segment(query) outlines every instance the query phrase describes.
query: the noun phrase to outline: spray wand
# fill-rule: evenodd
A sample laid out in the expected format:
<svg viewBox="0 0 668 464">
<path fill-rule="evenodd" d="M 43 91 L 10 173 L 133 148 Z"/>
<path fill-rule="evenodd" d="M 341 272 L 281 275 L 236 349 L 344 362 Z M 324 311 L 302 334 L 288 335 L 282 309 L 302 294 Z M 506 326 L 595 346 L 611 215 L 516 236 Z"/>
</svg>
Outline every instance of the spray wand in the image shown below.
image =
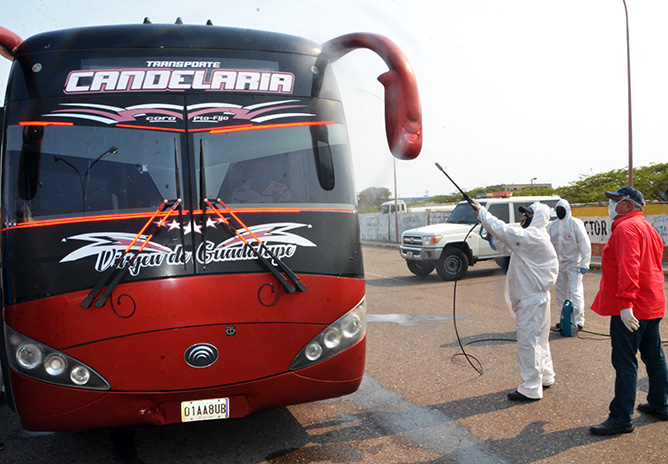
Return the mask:
<svg viewBox="0 0 668 464">
<path fill-rule="evenodd" d="M 469 205 L 473 206 L 473 203 L 471 197 L 464 192 L 454 181 L 441 166 L 438 162 L 435 162 L 436 167 L 445 175 L 460 192 L 463 196 L 465 200 L 469 203 Z"/>
</svg>

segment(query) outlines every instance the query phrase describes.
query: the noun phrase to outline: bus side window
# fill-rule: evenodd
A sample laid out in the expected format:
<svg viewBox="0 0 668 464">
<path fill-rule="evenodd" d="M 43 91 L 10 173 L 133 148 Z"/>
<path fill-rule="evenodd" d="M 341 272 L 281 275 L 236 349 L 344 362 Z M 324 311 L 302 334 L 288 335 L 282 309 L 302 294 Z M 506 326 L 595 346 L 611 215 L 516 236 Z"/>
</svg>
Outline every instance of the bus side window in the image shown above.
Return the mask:
<svg viewBox="0 0 668 464">
<path fill-rule="evenodd" d="M 39 172 L 41 152 L 41 146 L 44 130 L 43 126 L 25 126 L 23 130 L 23 141 L 19 164 L 18 194 L 22 200 L 32 200 L 36 195 L 39 182 Z"/>
</svg>

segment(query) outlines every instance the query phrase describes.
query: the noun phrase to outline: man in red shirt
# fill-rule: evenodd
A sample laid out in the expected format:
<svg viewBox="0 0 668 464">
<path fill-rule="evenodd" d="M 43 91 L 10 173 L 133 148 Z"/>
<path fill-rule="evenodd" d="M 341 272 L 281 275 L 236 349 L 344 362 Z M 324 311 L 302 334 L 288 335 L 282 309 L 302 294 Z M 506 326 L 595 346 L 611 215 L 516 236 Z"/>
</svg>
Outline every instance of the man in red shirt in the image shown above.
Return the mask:
<svg viewBox="0 0 668 464">
<path fill-rule="evenodd" d="M 599 291 L 592 305 L 594 311 L 603 316 L 611 316 L 610 333 L 612 348 L 612 364 L 616 372 L 615 395 L 610 405 L 608 419 L 601 424 L 590 428 L 591 433 L 605 435 L 633 432 L 632 418 L 636 395 L 638 363 L 636 355 L 639 350 L 649 377 L 648 403 L 639 404 L 638 410 L 662 420 L 668 420 L 668 370 L 659 332 L 659 324 L 665 313 L 664 275 L 661 262 L 664 245 L 659 235 L 643 216 L 644 199 L 639 191 L 631 187 L 624 187 L 614 192 L 604 192 L 610 201 L 609 214 L 613 220 L 612 233 L 602 252 L 602 277 Z"/>
</svg>

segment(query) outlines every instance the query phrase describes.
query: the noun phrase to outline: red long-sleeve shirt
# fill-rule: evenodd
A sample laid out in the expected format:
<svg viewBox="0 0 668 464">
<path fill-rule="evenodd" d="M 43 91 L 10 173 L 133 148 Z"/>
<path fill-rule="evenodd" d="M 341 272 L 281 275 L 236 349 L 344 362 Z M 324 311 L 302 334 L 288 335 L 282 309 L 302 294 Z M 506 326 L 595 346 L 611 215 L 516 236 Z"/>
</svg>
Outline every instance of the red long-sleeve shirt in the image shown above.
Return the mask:
<svg viewBox="0 0 668 464">
<path fill-rule="evenodd" d="M 603 316 L 619 315 L 622 309 L 632 308 L 635 318 L 644 320 L 664 317 L 666 302 L 664 290 L 664 276 L 661 262 L 664 244 L 656 231 L 645 218 L 641 211 L 633 211 L 614 221 L 611 235 L 602 252 L 602 277 L 599 290 L 592 305 L 592 310 Z"/>
</svg>

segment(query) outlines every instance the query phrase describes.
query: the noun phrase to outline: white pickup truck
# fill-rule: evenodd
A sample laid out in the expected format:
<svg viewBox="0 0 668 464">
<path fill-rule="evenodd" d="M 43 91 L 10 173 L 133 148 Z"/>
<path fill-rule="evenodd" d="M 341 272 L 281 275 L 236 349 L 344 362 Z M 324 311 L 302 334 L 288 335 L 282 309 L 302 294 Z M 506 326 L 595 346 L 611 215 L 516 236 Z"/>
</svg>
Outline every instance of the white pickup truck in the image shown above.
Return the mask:
<svg viewBox="0 0 668 464">
<path fill-rule="evenodd" d="M 462 279 L 469 267 L 482 260 L 494 259 L 501 267 L 508 268 L 509 256 L 496 251 L 482 236 L 486 234 L 468 203 L 464 201 L 457 205 L 445 223 L 425 226 L 405 231 L 402 235 L 400 253 L 406 261 L 409 271 L 418 276 L 428 276 L 435 268 L 440 278 L 446 281 Z M 486 198 L 478 200 L 490 213 L 507 223 L 519 226 L 519 220 L 522 214 L 518 211 L 520 206 L 528 206 L 537 201 L 547 204 L 551 209 L 552 218 L 556 217 L 554 209 L 560 196 L 523 196 L 522 197 Z"/>
</svg>

